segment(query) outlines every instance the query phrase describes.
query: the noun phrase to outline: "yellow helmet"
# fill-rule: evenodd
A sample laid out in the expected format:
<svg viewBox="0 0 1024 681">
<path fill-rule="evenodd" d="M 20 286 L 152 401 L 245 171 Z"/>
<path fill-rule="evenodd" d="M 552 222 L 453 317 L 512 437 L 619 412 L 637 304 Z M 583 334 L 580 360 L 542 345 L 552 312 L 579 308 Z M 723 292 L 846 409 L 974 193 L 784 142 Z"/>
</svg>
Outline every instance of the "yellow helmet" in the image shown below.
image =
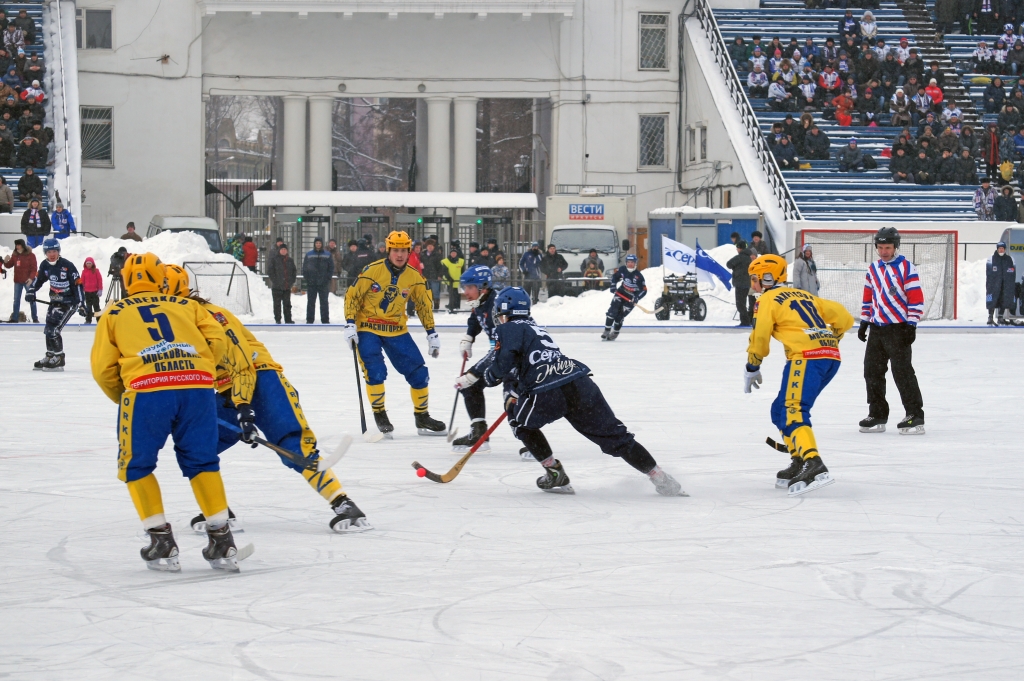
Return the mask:
<svg viewBox="0 0 1024 681">
<path fill-rule="evenodd" d="M 779 256 L 768 254 L 759 256 L 748 267 L 748 273 L 752 276 L 757 276 L 761 282 L 762 286 L 768 288 L 786 281 L 787 275 L 787 264 L 785 259 Z"/>
<path fill-rule="evenodd" d="M 188 297 L 191 293 L 189 276 L 186 270 L 179 266 L 174 264 L 166 264 L 165 271 L 166 282 L 164 290 L 168 294 L 180 297 Z"/>
<path fill-rule="evenodd" d="M 412 241 L 406 231 L 391 231 L 385 239 L 385 245 L 387 249 L 412 249 Z"/>
<path fill-rule="evenodd" d="M 121 273 L 128 294 L 134 294 L 144 292 L 159 292 L 164 285 L 164 266 L 160 260 L 155 254 L 149 252 L 141 254 L 131 254 L 127 256 Z"/>
</svg>

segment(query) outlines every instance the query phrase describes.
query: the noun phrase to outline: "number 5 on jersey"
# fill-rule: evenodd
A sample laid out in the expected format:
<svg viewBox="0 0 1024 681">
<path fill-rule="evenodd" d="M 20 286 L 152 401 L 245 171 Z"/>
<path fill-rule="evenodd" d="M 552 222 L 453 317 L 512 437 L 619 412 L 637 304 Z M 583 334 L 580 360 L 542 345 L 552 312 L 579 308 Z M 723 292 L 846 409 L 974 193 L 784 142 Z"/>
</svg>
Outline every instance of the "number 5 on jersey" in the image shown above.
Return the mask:
<svg viewBox="0 0 1024 681">
<path fill-rule="evenodd" d="M 161 313 L 154 313 L 151 311 L 159 306 L 155 305 L 144 305 L 136 308 L 145 323 L 156 323 L 159 328 L 146 327 L 153 341 L 158 341 L 163 340 L 170 343 L 174 341 L 174 334 L 169 320 L 165 314 Z"/>
</svg>

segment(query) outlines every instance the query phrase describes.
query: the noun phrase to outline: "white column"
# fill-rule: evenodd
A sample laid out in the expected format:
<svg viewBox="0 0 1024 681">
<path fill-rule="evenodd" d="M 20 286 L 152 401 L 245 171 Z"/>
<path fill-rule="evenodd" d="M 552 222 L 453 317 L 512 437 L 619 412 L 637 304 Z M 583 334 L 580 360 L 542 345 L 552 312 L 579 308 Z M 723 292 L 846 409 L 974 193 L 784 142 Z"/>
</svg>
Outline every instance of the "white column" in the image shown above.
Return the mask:
<svg viewBox="0 0 1024 681">
<path fill-rule="evenodd" d="M 428 181 L 427 165 L 428 161 L 428 117 L 426 101 L 421 98 L 416 100 L 416 138 L 415 143 L 417 168 L 416 179 L 416 187 L 418 191 L 427 191 Z"/>
<path fill-rule="evenodd" d="M 477 151 L 476 147 L 477 115 L 477 98 L 469 97 L 457 97 L 454 101 L 454 192 L 476 192 L 476 171 Z"/>
<path fill-rule="evenodd" d="M 282 189 L 288 191 L 301 191 L 306 189 L 305 173 L 306 165 L 306 107 L 307 97 L 300 95 L 289 95 L 284 97 L 284 133 L 282 167 Z"/>
<path fill-rule="evenodd" d="M 333 107 L 334 97 L 327 95 L 318 95 L 309 97 L 309 189 L 313 191 L 330 191 L 332 178 Z"/>
<path fill-rule="evenodd" d="M 450 150 L 451 98 L 431 97 L 427 100 L 428 116 L 428 145 L 429 149 L 427 174 L 428 178 L 428 191 L 435 192 L 450 192 Z"/>
</svg>

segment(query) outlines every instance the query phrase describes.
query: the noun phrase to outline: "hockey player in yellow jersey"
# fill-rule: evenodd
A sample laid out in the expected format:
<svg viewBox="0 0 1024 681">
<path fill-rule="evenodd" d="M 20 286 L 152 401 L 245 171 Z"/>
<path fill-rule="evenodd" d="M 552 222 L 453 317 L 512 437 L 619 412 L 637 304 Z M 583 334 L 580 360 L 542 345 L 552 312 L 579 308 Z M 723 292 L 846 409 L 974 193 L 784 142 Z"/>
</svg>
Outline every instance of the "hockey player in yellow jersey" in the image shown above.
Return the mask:
<svg viewBox="0 0 1024 681">
<path fill-rule="evenodd" d="M 267 349 L 233 313 L 198 297 L 191 291 L 188 273 L 178 265 L 166 265 L 166 292 L 179 297 L 190 297 L 204 307 L 222 327 L 227 338 L 229 350 L 218 369 L 216 418 L 220 421 L 217 448 L 218 455 L 240 441 L 251 443 L 258 427 L 270 443 L 315 460 L 319 459 L 316 436 L 310 428 L 299 401 L 299 396 Z M 336 532 L 354 532 L 372 529 L 361 510 L 349 499 L 335 473 L 330 468 L 324 471 L 308 470 L 280 456 L 285 466 L 298 472 L 332 507 L 334 515 L 329 524 Z M 201 532 L 206 522 L 205 514 L 201 513 L 191 520 L 193 529 Z M 241 434 L 225 425 L 237 422 L 242 430 Z M 237 522 L 229 510 L 232 524 Z"/>
<path fill-rule="evenodd" d="M 434 328 L 432 297 L 422 276 L 413 268 L 407 266 L 412 242 L 406 231 L 393 231 L 386 238 L 387 257 L 364 268 L 346 294 L 344 339 L 352 347 L 358 347 L 358 355 L 362 364 L 367 393 L 377 426 L 387 438 L 394 429 L 386 413 L 384 381 L 388 372 L 382 356 L 386 353 L 393 366 L 410 383 L 416 425 L 419 435 L 446 435 L 444 423 L 430 417 L 428 410 L 428 371 L 420 352 L 407 330 L 407 302 L 411 300 L 427 335 L 430 356 L 437 358 L 440 350 L 440 340 Z"/>
<path fill-rule="evenodd" d="M 841 359 L 838 345 L 843 335 L 853 326 L 853 318 L 845 308 L 836 302 L 817 297 L 801 290 L 779 286 L 786 281 L 786 261 L 778 255 L 762 255 L 750 264 L 751 289 L 760 296 L 755 307 L 755 319 L 749 342 L 744 391 L 749 394 L 752 388 L 759 388 L 762 381 L 760 365 L 769 352 L 772 337 L 783 343 L 787 358 L 780 391 L 771 408 L 772 421 L 779 430 L 791 456 L 791 466 L 777 474 L 776 487 L 787 488 L 792 497 L 834 482 L 821 459 L 810 421 L 810 411 L 817 397 L 838 371 Z"/>
<path fill-rule="evenodd" d="M 128 296 L 112 305 L 98 321 L 91 359 L 93 376 L 105 394 L 119 405 L 118 434 L 118 477 L 125 482 L 151 543 L 140 552 L 150 569 L 179 571 L 178 549 L 170 526 L 165 517 L 160 488 L 154 474 L 158 453 L 170 435 L 173 439 L 177 461 L 208 521 L 209 544 L 202 552 L 213 568 L 238 570 L 237 562 L 251 551 L 251 545 L 238 553 L 228 523 L 228 506 L 219 468 L 214 380 L 218 362 L 227 350 L 227 339 L 219 323 L 193 300 L 160 292 L 165 280 L 164 266 L 152 252 L 129 256 L 121 272 Z"/>
</svg>

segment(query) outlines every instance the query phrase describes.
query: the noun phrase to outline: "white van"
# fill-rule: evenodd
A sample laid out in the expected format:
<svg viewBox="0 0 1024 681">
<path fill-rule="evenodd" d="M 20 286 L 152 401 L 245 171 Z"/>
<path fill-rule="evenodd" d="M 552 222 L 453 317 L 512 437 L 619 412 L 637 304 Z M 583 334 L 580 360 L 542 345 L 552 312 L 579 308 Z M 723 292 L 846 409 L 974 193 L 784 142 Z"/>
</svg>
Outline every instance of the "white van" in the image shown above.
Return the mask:
<svg viewBox="0 0 1024 681">
<path fill-rule="evenodd" d="M 591 249 L 596 249 L 605 267 L 605 274 L 609 275 L 619 267 L 622 253 L 616 228 L 612 225 L 598 224 L 588 225 L 556 225 L 551 228 L 548 235 L 548 243 L 555 245 L 558 251 L 565 259 L 568 265 L 566 273 L 569 277 L 581 277 L 581 265 L 588 256 Z"/>
<path fill-rule="evenodd" d="M 150 222 L 146 233 L 147 239 L 165 231 L 176 232 L 193 232 L 203 237 L 207 242 L 211 251 L 215 253 L 223 252 L 223 245 L 221 241 L 219 225 L 214 219 L 205 217 L 170 216 L 154 215 Z"/>
</svg>

